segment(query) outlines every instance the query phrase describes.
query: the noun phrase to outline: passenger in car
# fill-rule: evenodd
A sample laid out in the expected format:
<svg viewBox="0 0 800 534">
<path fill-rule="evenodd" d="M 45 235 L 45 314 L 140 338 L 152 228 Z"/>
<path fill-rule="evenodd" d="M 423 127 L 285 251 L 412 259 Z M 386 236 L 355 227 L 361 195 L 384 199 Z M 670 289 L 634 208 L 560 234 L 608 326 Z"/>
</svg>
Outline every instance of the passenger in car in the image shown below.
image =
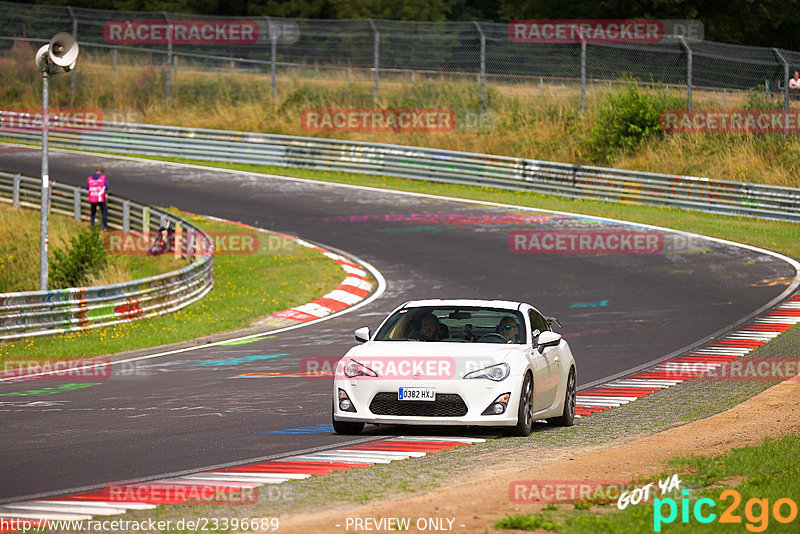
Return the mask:
<svg viewBox="0 0 800 534">
<path fill-rule="evenodd" d="M 437 317 L 433 314 L 428 312 L 420 316 L 407 316 L 400 320 L 393 330 L 390 339 L 397 340 L 438 341 L 444 339 L 440 333 L 441 325 Z M 400 332 L 404 332 L 401 336 Z"/>
<path fill-rule="evenodd" d="M 440 324 L 438 319 L 434 314 L 430 313 L 422 317 L 420 325 L 419 339 L 423 341 L 439 341 Z"/>
</svg>

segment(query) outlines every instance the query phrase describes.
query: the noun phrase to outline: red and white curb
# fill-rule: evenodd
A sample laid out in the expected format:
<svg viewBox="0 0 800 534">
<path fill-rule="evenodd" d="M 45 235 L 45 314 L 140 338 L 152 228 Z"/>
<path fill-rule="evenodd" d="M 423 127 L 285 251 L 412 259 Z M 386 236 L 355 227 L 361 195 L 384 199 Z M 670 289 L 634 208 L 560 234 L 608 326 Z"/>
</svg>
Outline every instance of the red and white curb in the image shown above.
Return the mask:
<svg viewBox="0 0 800 534">
<path fill-rule="evenodd" d="M 800 322 L 800 294 L 796 294 L 776 307 L 762 314 L 754 320 L 699 349 L 684 355 L 667 359 L 654 366 L 598 386 L 577 392 L 576 414 L 580 416 L 599 412 L 631 402 L 655 392 L 697 377 L 742 357 L 765 344 L 782 333 Z"/>
<path fill-rule="evenodd" d="M 314 250 L 334 261 L 345 271 L 346 277 L 337 288 L 327 294 L 308 303 L 275 313 L 270 317 L 258 323 L 282 325 L 302 323 L 318 319 L 350 307 L 363 300 L 372 290 L 374 284 L 370 279 L 366 270 L 349 259 L 339 254 L 335 253 L 296 237 L 280 234 L 286 238 L 293 239 L 297 244 Z"/>
<path fill-rule="evenodd" d="M 71 521 L 89 520 L 96 516 L 118 515 L 129 511 L 153 509 L 160 505 L 203 504 L 225 504 L 225 497 L 214 499 L 216 495 L 253 492 L 258 486 L 275 484 L 343 471 L 396 461 L 483 442 L 481 438 L 400 436 L 394 438 L 362 443 L 338 449 L 317 451 L 284 458 L 146 482 L 109 486 L 104 488 L 54 497 L 0 505 L 0 521 L 27 520 L 43 527 L 47 521 Z M 205 503 L 197 496 L 209 497 Z"/>
<path fill-rule="evenodd" d="M 223 219 L 214 216 L 202 215 L 200 216 L 211 220 L 233 224 L 261 232 L 265 232 L 291 240 L 298 245 L 317 251 L 337 263 L 346 274 L 346 278 L 341 282 L 337 288 L 325 295 L 308 303 L 281 311 L 257 322 L 256 325 L 282 326 L 280 327 L 295 325 L 319 319 L 353 306 L 364 300 L 373 290 L 374 284 L 366 270 L 349 258 L 331 251 L 292 235 L 265 230 L 245 223 Z"/>
</svg>

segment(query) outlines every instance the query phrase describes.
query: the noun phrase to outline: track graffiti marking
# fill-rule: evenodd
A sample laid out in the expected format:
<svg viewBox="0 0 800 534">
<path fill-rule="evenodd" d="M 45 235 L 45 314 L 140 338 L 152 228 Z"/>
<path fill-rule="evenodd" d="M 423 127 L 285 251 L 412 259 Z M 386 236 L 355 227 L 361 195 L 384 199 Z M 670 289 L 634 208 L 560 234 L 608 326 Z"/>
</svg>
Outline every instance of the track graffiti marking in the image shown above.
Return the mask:
<svg viewBox="0 0 800 534">
<path fill-rule="evenodd" d="M 582 302 L 578 302 L 570 304 L 569 308 L 583 308 L 600 307 L 604 307 L 608 305 L 608 300 L 601 300 L 603 301 Z"/>
<path fill-rule="evenodd" d="M 90 383 L 70 383 L 64 384 L 54 387 L 47 387 L 38 389 L 15 392 L 0 393 L 0 397 L 21 396 L 25 397 L 28 396 L 49 395 L 61 393 L 66 391 L 77 390 L 102 384 L 102 382 L 94 382 Z"/>
<path fill-rule="evenodd" d="M 281 353 L 279 354 L 257 355 L 253 355 L 220 360 L 213 360 L 193 363 L 188 366 L 202 367 L 206 367 L 229 366 L 277 358 L 289 355 L 286 353 Z"/>
</svg>

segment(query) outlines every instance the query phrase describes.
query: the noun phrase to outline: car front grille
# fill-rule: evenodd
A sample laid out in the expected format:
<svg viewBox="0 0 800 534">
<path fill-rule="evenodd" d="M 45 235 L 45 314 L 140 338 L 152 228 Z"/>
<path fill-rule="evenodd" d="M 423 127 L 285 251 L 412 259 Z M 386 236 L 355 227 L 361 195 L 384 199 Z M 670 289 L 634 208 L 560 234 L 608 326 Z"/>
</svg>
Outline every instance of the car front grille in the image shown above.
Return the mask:
<svg viewBox="0 0 800 534">
<path fill-rule="evenodd" d="M 418 417 L 460 417 L 467 414 L 468 408 L 459 394 L 436 394 L 436 401 L 398 401 L 397 392 L 379 392 L 374 397 L 369 406 L 370 411 L 377 415 L 409 416 Z"/>
</svg>

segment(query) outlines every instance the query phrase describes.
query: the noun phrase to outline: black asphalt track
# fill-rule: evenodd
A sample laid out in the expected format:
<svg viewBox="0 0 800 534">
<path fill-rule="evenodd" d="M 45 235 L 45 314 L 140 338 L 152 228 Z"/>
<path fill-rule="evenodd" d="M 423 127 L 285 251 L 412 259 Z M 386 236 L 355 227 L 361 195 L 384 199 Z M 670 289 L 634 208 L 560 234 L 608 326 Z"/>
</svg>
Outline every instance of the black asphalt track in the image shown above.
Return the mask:
<svg viewBox="0 0 800 534">
<path fill-rule="evenodd" d="M 52 150 L 49 171 L 53 180 L 80 185 L 99 163 L 106 167 L 112 193 L 151 204 L 218 216 L 292 234 L 346 251 L 376 266 L 389 285 L 382 298 L 350 314 L 246 344 L 204 348 L 136 363 L 136 376 L 105 380 L 76 390 L 55 381 L 0 383 L 0 500 L 171 473 L 349 441 L 330 432 L 331 382 L 262 374 L 301 371 L 302 358 L 340 356 L 354 343 L 352 331 L 359 326 L 376 327 L 389 310 L 407 300 L 419 298 L 497 298 L 528 301 L 546 314 L 558 317 L 577 361 L 579 383 L 586 384 L 677 351 L 739 321 L 779 295 L 796 275 L 792 266 L 778 259 L 737 247 L 665 233 L 659 254 L 521 254 L 510 251 L 509 234 L 519 231 L 563 232 L 576 229 L 603 229 L 611 232 L 630 231 L 630 227 L 578 218 L 316 183 L 228 173 Z M 0 146 L 0 170 L 39 175 L 40 152 L 28 149 Z M 41 393 L 42 387 L 59 388 Z"/>
</svg>

